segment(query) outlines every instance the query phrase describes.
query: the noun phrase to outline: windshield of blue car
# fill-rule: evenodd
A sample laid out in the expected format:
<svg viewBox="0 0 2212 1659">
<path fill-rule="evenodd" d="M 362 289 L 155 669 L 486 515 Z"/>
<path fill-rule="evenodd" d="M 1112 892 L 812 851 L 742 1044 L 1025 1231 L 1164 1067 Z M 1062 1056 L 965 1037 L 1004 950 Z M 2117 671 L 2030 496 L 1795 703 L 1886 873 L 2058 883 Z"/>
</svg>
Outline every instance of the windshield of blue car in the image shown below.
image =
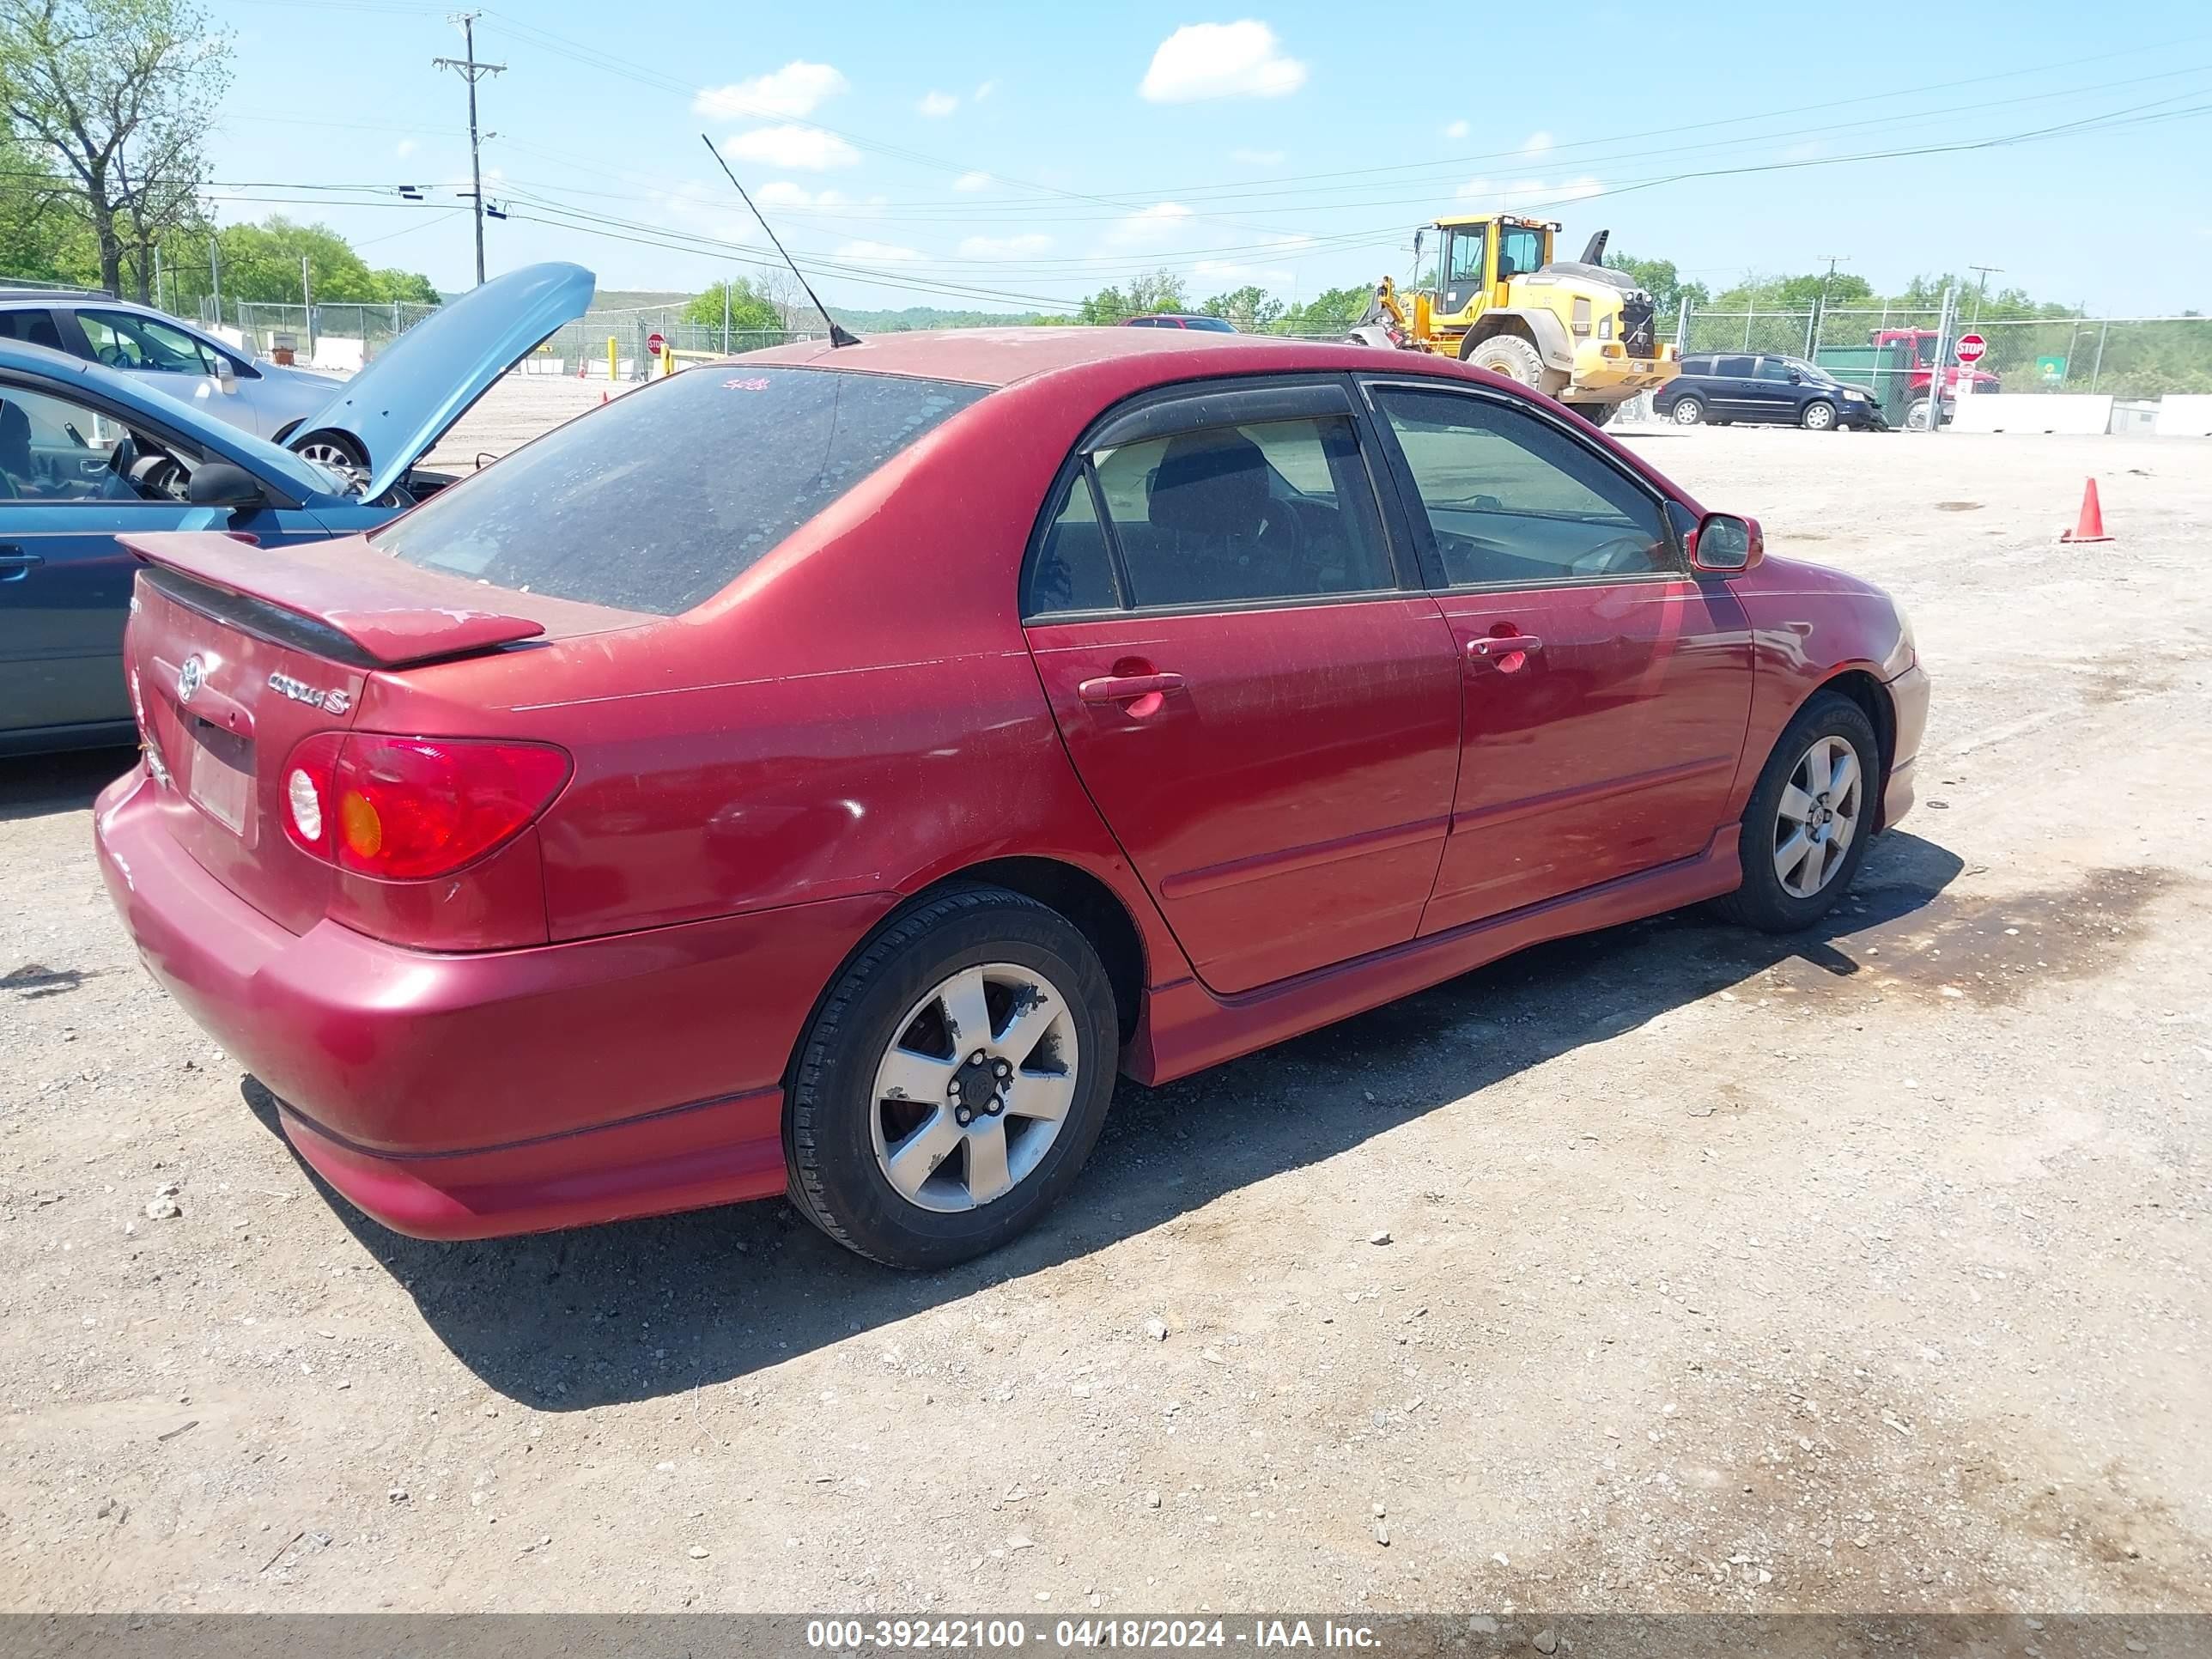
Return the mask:
<svg viewBox="0 0 2212 1659">
<path fill-rule="evenodd" d="M 841 495 L 903 449 L 986 394 L 986 386 L 830 369 L 751 367 L 735 362 L 694 368 L 593 410 L 439 494 L 374 535 L 374 546 L 408 562 L 508 589 L 672 617 L 712 597 Z"/>
<path fill-rule="evenodd" d="M 1799 358 L 1784 358 L 1784 362 L 1791 368 L 1795 369 L 1807 380 L 1826 386 L 1837 386 L 1841 384 L 1827 370 L 1815 364 Z"/>
</svg>

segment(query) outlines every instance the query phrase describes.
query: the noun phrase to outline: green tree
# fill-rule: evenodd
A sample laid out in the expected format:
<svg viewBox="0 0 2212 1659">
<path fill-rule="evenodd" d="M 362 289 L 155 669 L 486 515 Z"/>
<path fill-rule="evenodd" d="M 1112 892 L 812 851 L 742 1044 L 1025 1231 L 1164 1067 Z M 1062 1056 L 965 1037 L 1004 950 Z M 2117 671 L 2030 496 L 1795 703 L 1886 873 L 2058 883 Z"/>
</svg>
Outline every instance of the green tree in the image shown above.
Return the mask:
<svg viewBox="0 0 2212 1659">
<path fill-rule="evenodd" d="M 1310 301 L 1285 311 L 1276 323 L 1279 331 L 1316 335 L 1346 333 L 1368 306 L 1375 290 L 1368 285 L 1355 285 L 1325 290 Z"/>
<path fill-rule="evenodd" d="M 1870 283 L 1861 276 L 1838 270 L 1832 276 L 1826 272 L 1808 273 L 1780 279 L 1774 286 L 1774 298 L 1778 304 L 1787 308 L 1802 309 L 1824 301 L 1830 307 L 1858 307 L 1876 297 Z"/>
<path fill-rule="evenodd" d="M 1655 309 L 1662 318 L 1679 313 L 1680 302 L 1686 297 L 1693 307 L 1703 307 L 1710 302 L 1710 293 L 1704 284 L 1682 278 L 1674 262 L 1668 259 L 1647 259 L 1618 252 L 1607 254 L 1605 264 L 1633 277 L 1638 284 L 1652 295 Z"/>
<path fill-rule="evenodd" d="M 1163 313 L 1188 312 L 1189 306 L 1184 278 L 1170 270 L 1164 268 L 1133 277 L 1126 289 L 1112 284 L 1085 298 L 1079 306 L 1075 322 L 1091 325 L 1119 325 L 1132 317 Z"/>
<path fill-rule="evenodd" d="M 206 168 L 200 140 L 229 80 L 229 43 L 188 0 L 0 0 L 0 112 L 20 140 L 46 157 L 70 186 L 63 198 L 92 237 L 100 285 L 122 291 L 127 258 L 140 299 L 150 298 L 152 250 L 167 233 L 197 221 Z"/>
<path fill-rule="evenodd" d="M 1208 298 L 1200 308 L 1202 314 L 1230 320 L 1239 328 L 1249 331 L 1265 330 L 1284 315 L 1286 305 L 1256 285 L 1249 285 Z"/>
<path fill-rule="evenodd" d="M 301 301 L 302 259 L 306 261 L 313 299 L 318 303 L 437 303 L 440 295 L 424 275 L 392 269 L 372 269 L 338 233 L 324 225 L 302 224 L 279 215 L 260 223 L 228 226 L 213 234 L 220 256 L 222 289 L 225 296 L 251 301 Z M 165 256 L 173 266 L 205 272 L 209 267 L 206 230 L 164 242 Z"/>
<path fill-rule="evenodd" d="M 725 322 L 725 297 L 726 294 L 728 325 L 734 331 L 779 331 L 785 325 L 780 308 L 768 294 L 748 279 L 739 278 L 715 284 L 688 302 L 682 317 L 685 323 L 720 326 Z"/>
<path fill-rule="evenodd" d="M 4 125 L 0 125 L 0 274 L 46 282 L 89 283 L 97 275 L 97 257 L 84 226 L 70 210 L 67 201 L 70 186 L 40 153 L 21 143 Z"/>
</svg>

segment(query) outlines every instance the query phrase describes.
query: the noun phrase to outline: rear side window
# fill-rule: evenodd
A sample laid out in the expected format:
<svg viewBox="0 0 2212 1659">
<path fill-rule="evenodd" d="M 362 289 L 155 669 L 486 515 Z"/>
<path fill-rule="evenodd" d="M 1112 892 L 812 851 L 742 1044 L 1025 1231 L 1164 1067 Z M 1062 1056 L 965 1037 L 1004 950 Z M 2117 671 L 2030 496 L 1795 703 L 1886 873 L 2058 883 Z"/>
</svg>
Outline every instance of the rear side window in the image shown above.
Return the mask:
<svg viewBox="0 0 2212 1659">
<path fill-rule="evenodd" d="M 1713 373 L 1719 376 L 1735 378 L 1751 378 L 1753 369 L 1753 358 L 1745 356 L 1725 356 L 1717 359 Z"/>
<path fill-rule="evenodd" d="M 43 309 L 27 309 L 14 311 L 0 311 L 0 337 L 58 350 L 63 349 L 57 328 L 50 312 Z"/>
<path fill-rule="evenodd" d="M 1135 606 L 1188 606 L 1307 599 L 1376 591 L 1395 585 L 1365 470 L 1350 419 L 1333 416 L 1267 422 L 1190 431 L 1095 453 L 1091 462 Z"/>
<path fill-rule="evenodd" d="M 512 589 L 636 611 L 673 616 L 712 597 L 842 495 L 916 440 L 987 394 L 988 387 L 836 370 L 732 366 L 696 368 L 566 424 L 396 520 L 373 538 L 380 549 L 408 562 Z"/>
</svg>

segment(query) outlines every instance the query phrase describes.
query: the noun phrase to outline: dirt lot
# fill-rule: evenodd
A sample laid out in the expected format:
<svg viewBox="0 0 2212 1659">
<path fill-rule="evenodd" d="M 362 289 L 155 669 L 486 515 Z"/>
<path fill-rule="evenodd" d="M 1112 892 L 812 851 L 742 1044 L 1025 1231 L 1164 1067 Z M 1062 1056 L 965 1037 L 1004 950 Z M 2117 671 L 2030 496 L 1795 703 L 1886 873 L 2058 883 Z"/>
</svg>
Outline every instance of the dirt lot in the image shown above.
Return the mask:
<svg viewBox="0 0 2212 1659">
<path fill-rule="evenodd" d="M 319 1191 L 274 1133 L 268 1100 L 139 970 L 94 875 L 86 803 L 122 756 L 7 765 L 0 793 L 0 1605 L 11 1608 L 821 1608 L 859 1610 L 2206 1608 L 2212 1606 L 2212 951 L 2206 936 L 2212 754 L 2212 445 L 1728 431 L 1660 431 L 1633 441 L 1707 499 L 1762 514 L 1772 547 L 1863 571 L 1907 601 L 1938 688 L 1917 814 L 1876 848 L 1838 926 L 1779 944 L 1680 915 L 1542 951 L 1164 1091 L 1123 1086 L 1099 1154 L 1067 1207 L 1004 1255 L 937 1279 L 893 1277 L 844 1255 L 777 1204 L 509 1243 L 435 1247 L 388 1235 Z M 2118 541 L 2099 550 L 2052 544 L 2093 471 Z M 512 434 L 557 399 L 538 388 L 481 418 Z"/>
</svg>

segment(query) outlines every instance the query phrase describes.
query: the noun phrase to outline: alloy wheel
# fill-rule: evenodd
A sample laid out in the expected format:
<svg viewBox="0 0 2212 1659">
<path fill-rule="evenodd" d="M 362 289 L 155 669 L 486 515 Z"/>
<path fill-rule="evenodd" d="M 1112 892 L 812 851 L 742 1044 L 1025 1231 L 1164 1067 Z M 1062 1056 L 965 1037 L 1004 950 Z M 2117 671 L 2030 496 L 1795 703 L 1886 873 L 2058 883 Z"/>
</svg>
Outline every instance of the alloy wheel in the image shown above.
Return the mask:
<svg viewBox="0 0 2212 1659">
<path fill-rule="evenodd" d="M 1780 797 L 1773 837 L 1773 866 L 1781 886 L 1792 898 L 1808 899 L 1822 892 L 1843 866 L 1861 820 L 1863 799 L 1863 778 L 1857 754 L 1852 744 L 1841 737 L 1824 736 L 1815 739 L 1794 768 Z"/>
<path fill-rule="evenodd" d="M 920 1208 L 941 1212 L 967 1212 L 1005 1197 L 1036 1171 L 1058 1136 L 1075 1099 L 1081 1055 L 1076 1021 L 1062 991 L 1035 969 L 1013 963 L 991 963 L 957 969 L 908 1010 L 876 1070 L 870 1128 L 879 1169 L 897 1194 Z"/>
</svg>

